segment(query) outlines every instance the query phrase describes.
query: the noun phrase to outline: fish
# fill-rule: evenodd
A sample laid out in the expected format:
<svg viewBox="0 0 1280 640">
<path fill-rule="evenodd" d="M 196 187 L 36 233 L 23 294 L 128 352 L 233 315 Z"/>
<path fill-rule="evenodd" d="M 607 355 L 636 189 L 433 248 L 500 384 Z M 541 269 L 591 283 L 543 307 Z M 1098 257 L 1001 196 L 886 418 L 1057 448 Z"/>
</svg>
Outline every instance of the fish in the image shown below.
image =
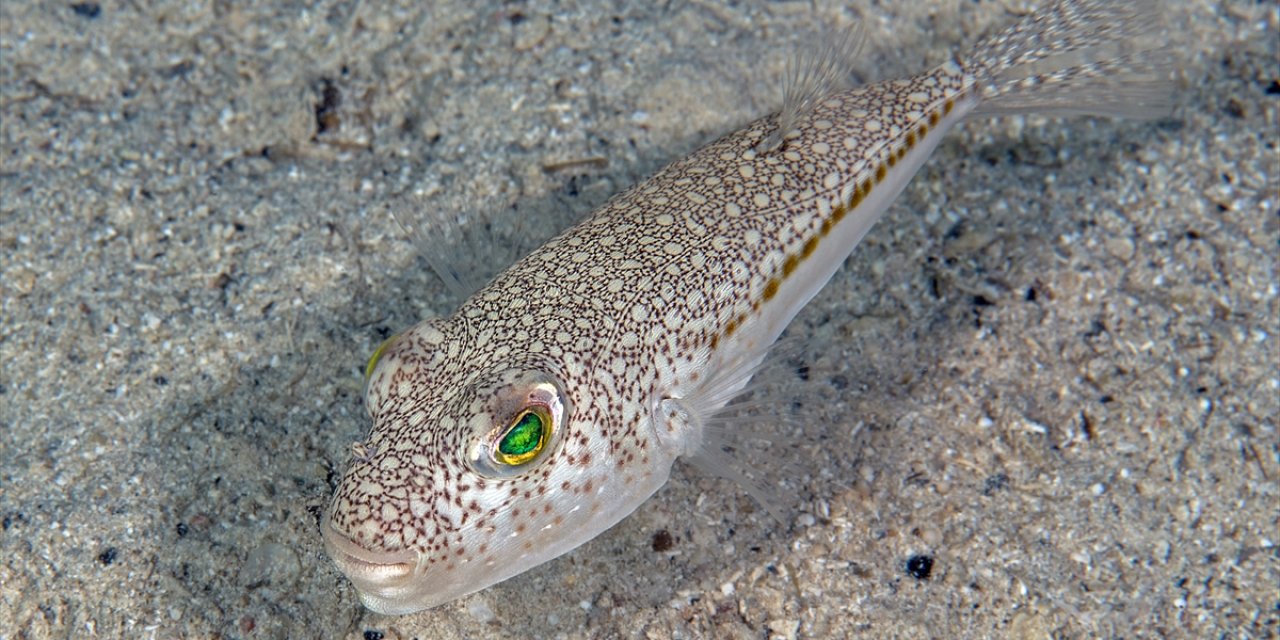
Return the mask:
<svg viewBox="0 0 1280 640">
<path fill-rule="evenodd" d="M 969 51 L 915 76 L 847 88 L 836 85 L 862 38 L 851 34 L 793 64 L 781 109 L 696 150 L 628 189 L 512 265 L 464 301 L 452 315 L 430 318 L 386 340 L 368 360 L 365 401 L 373 427 L 356 445 L 320 525 L 326 551 L 371 611 L 394 616 L 440 606 L 543 564 L 594 538 L 630 514 L 666 483 L 676 459 L 713 459 L 721 442 L 709 425 L 745 390 L 775 341 L 802 307 L 821 289 L 953 128 L 970 119 L 1006 114 L 1159 116 L 1171 105 L 1169 74 L 1158 43 L 1149 45 L 1156 3 L 1055 0 L 982 41 Z"/>
</svg>

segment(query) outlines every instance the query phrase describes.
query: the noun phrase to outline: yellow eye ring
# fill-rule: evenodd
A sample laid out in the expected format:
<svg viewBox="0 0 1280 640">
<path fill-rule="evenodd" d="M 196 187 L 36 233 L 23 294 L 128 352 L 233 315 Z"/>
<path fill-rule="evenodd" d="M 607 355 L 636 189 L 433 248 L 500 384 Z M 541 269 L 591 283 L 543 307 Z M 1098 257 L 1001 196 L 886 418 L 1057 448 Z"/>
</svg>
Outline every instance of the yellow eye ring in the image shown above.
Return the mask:
<svg viewBox="0 0 1280 640">
<path fill-rule="evenodd" d="M 385 353 L 394 343 L 399 337 L 399 333 L 386 339 L 379 345 L 368 359 L 364 372 L 364 377 L 367 384 L 375 368 Z"/>
<path fill-rule="evenodd" d="M 525 408 L 517 414 L 506 429 L 499 434 L 491 450 L 493 461 L 499 465 L 508 466 L 519 466 L 536 459 L 550 441 L 554 426 L 551 413 L 546 407 L 536 405 Z"/>
</svg>

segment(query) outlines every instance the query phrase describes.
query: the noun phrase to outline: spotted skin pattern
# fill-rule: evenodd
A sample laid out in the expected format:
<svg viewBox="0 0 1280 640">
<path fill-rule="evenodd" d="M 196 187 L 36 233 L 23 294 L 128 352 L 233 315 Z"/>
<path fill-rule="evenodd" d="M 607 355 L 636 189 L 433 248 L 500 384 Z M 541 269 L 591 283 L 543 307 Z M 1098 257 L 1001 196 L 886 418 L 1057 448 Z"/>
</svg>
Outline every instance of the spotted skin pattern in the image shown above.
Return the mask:
<svg viewBox="0 0 1280 640">
<path fill-rule="evenodd" d="M 701 443 L 699 418 L 717 410 L 729 391 L 744 386 L 750 373 L 726 381 L 717 371 L 749 371 L 742 360 L 759 357 L 806 302 L 818 291 L 950 129 L 992 96 L 992 58 L 979 56 L 973 65 L 949 62 L 925 74 L 830 94 L 789 125 L 780 145 L 763 144 L 779 126 L 777 116 L 769 116 L 698 150 L 610 200 L 593 214 L 515 264 L 465 302 L 452 316 L 428 320 L 388 341 L 371 367 L 366 402 L 375 427 L 357 451 L 331 503 L 323 529 L 329 553 L 355 584 L 366 606 L 381 613 L 405 613 L 445 603 L 529 569 L 586 542 L 627 515 L 665 483 L 675 458 L 696 452 Z M 554 417 L 543 454 L 517 469 L 498 468 L 483 452 L 527 406 L 545 407 Z M 1072 14 L 1099 9 L 1097 3 L 1059 2 L 1052 9 L 1067 12 L 1067 23 L 1099 18 Z M 995 39 L 1000 56 L 1017 56 L 1016 43 Z M 1045 37 L 1026 24 L 1031 43 Z M 1065 38 L 1059 46 L 1072 50 L 1078 46 Z"/>
</svg>

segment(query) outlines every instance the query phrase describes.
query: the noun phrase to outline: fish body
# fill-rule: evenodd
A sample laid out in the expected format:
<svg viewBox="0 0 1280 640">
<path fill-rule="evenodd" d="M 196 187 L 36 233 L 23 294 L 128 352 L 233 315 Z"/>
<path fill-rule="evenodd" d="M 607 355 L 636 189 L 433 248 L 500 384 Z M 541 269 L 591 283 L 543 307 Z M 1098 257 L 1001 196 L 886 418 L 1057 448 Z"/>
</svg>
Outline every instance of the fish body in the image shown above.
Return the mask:
<svg viewBox="0 0 1280 640">
<path fill-rule="evenodd" d="M 1060 1 L 980 45 L 973 53 L 916 76 L 807 97 L 803 109 L 765 117 L 696 151 L 629 189 L 506 270 L 447 317 L 429 319 L 387 341 L 370 361 L 366 403 L 374 424 L 343 477 L 322 524 L 327 550 L 373 611 L 397 615 L 443 604 L 544 563 L 593 538 L 629 514 L 665 483 L 675 459 L 705 452 L 709 440 L 705 423 L 746 385 L 766 351 L 800 309 L 817 293 L 953 126 L 978 113 L 1015 111 L 1126 113 L 1158 108 L 1158 79 L 1123 48 L 1140 31 L 1141 4 Z"/>
</svg>

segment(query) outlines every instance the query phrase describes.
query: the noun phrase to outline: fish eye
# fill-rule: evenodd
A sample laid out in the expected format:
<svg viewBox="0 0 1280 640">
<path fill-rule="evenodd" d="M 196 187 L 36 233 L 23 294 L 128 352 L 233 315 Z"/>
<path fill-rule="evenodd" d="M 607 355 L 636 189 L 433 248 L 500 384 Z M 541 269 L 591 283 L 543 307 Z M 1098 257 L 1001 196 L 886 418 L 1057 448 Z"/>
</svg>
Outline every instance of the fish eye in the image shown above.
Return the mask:
<svg viewBox="0 0 1280 640">
<path fill-rule="evenodd" d="M 554 424 L 548 408 L 535 405 L 526 408 L 519 413 L 505 430 L 498 433 L 497 441 L 490 451 L 494 463 L 512 467 L 523 465 L 535 459 L 545 448 L 551 437 Z"/>
<path fill-rule="evenodd" d="M 559 439 L 567 413 L 565 399 L 558 384 L 544 380 L 532 381 L 526 380 L 501 386 L 486 410 L 477 416 L 477 430 L 466 460 L 472 469 L 484 476 L 495 478 L 513 477 L 528 470 L 547 457 Z"/>
</svg>

